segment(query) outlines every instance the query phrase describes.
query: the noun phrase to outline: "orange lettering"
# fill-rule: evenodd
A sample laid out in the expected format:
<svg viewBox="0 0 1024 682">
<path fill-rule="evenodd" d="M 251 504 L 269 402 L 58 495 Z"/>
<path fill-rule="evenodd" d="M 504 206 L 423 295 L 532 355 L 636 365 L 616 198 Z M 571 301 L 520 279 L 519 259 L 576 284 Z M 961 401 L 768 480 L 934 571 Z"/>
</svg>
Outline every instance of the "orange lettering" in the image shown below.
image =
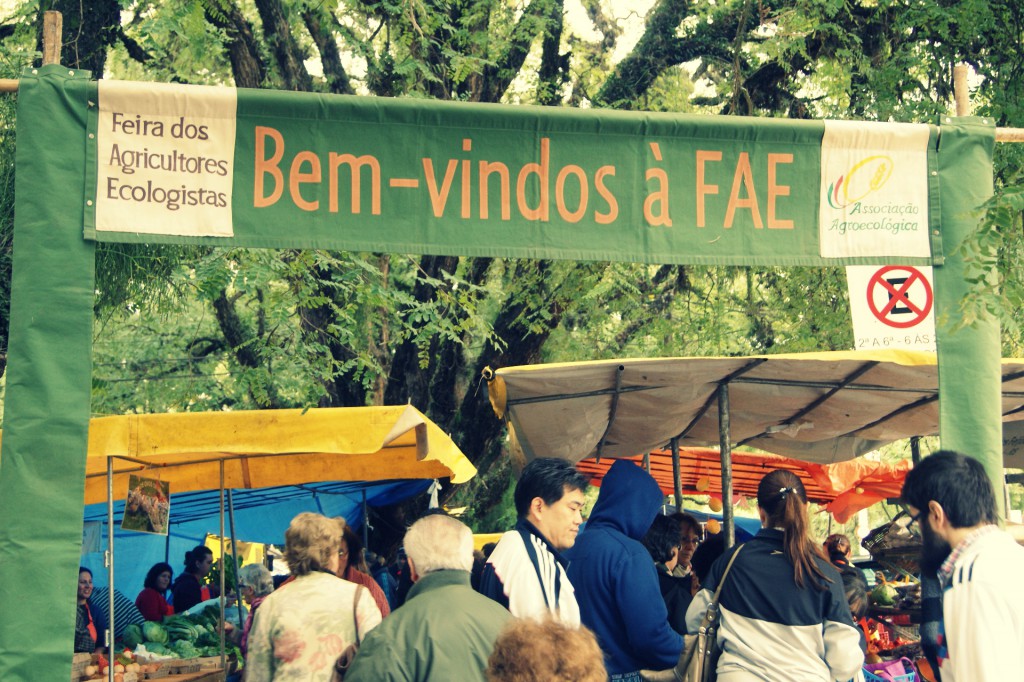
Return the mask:
<svg viewBox="0 0 1024 682">
<path fill-rule="evenodd" d="M 615 173 L 615 166 L 606 165 L 599 168 L 595 176 L 595 187 L 599 195 L 608 203 L 609 209 L 607 213 L 595 212 L 595 219 L 598 224 L 608 224 L 614 221 L 618 215 L 618 207 L 617 200 L 604 184 L 604 177 L 609 175 L 614 177 Z"/>
<path fill-rule="evenodd" d="M 292 199 L 296 206 L 305 211 L 316 211 L 319 207 L 319 200 L 309 202 L 305 201 L 300 192 L 300 183 L 321 183 L 321 168 L 319 158 L 311 151 L 302 151 L 292 161 L 289 177 L 289 188 Z M 312 170 L 308 173 L 302 173 L 301 168 L 302 164 L 308 162 Z"/>
<path fill-rule="evenodd" d="M 508 168 L 504 163 L 498 162 L 491 163 L 484 161 L 479 161 L 479 168 L 480 218 L 486 220 L 489 216 L 488 193 L 488 178 L 493 173 L 498 173 L 500 182 L 501 202 L 501 219 L 507 221 L 511 218 L 510 197 L 510 177 Z"/>
<path fill-rule="evenodd" d="M 432 160 L 428 158 L 423 158 L 423 164 L 432 207 L 435 217 L 441 217 L 443 214 L 457 167 L 457 161 L 453 159 L 449 161 L 446 169 L 445 176 L 439 193 L 438 190 Z"/>
<path fill-rule="evenodd" d="M 669 227 L 673 225 L 669 215 L 669 198 L 667 173 L 661 168 L 651 168 L 646 171 L 645 180 L 657 179 L 659 183 L 659 189 L 653 192 L 646 197 L 643 208 L 645 220 L 652 226 L 662 225 Z M 657 203 L 661 208 L 660 215 L 655 215 L 653 209 Z"/>
<path fill-rule="evenodd" d="M 752 174 L 748 152 L 741 152 L 738 159 L 734 176 L 724 224 L 724 228 L 731 228 L 734 220 L 734 215 L 737 208 L 750 208 L 755 228 L 762 229 L 763 227 L 753 183 Z M 747 199 L 739 199 L 740 185 L 741 181 L 746 191 Z"/>
<path fill-rule="evenodd" d="M 589 193 L 588 183 L 586 175 L 581 167 L 574 165 L 567 165 L 560 171 L 556 179 L 556 206 L 562 218 L 568 222 L 575 223 L 579 221 L 586 212 Z M 580 200 L 576 211 L 569 211 L 565 205 L 564 189 L 565 181 L 569 175 L 575 175 L 578 179 L 580 186 Z"/>
<path fill-rule="evenodd" d="M 705 163 L 708 161 L 722 161 L 722 151 L 697 150 L 696 154 L 696 189 L 697 211 L 697 227 L 705 227 L 705 196 L 709 194 L 718 194 L 719 186 L 705 183 Z"/>
<path fill-rule="evenodd" d="M 356 157 L 351 154 L 338 154 L 332 151 L 329 156 L 330 174 L 329 184 L 330 192 L 329 211 L 338 212 L 338 185 L 337 176 L 340 165 L 346 165 L 350 166 L 351 208 L 352 213 L 359 214 L 361 209 L 361 171 L 363 166 L 369 166 L 371 171 L 371 212 L 375 215 L 380 215 L 380 168 L 378 160 L 374 156 L 367 155 Z"/>
<path fill-rule="evenodd" d="M 471 174 L 471 160 L 463 160 L 462 165 L 462 177 L 461 186 L 462 190 L 461 211 L 461 217 L 465 219 L 470 218 L 471 212 L 471 194 L 470 190 Z"/>
<path fill-rule="evenodd" d="M 518 174 L 517 183 L 517 200 L 519 209 L 524 218 L 531 220 L 549 221 L 549 190 L 548 186 L 549 172 L 550 138 L 541 138 L 540 147 L 540 163 L 531 163 L 525 164 Z M 525 190 L 527 178 L 532 174 L 538 175 L 540 200 L 536 209 L 532 209 L 527 206 Z"/>
<path fill-rule="evenodd" d="M 280 132 L 270 127 L 256 126 L 255 131 L 255 155 L 254 176 L 255 180 L 254 195 L 254 207 L 260 208 L 272 205 L 279 200 L 283 192 L 284 185 L 283 176 L 278 166 L 284 152 L 284 140 Z M 274 178 L 275 188 L 269 197 L 264 195 L 264 176 L 267 172 Z M 272 158 L 266 159 L 265 141 L 269 135 L 275 142 L 275 151 Z"/>
<path fill-rule="evenodd" d="M 789 185 L 777 185 L 777 163 L 793 163 L 793 154 L 775 153 L 768 155 L 768 215 L 767 228 L 772 229 L 794 229 L 794 224 L 792 220 L 782 220 L 776 218 L 776 196 L 789 196 L 791 189 Z"/>
</svg>

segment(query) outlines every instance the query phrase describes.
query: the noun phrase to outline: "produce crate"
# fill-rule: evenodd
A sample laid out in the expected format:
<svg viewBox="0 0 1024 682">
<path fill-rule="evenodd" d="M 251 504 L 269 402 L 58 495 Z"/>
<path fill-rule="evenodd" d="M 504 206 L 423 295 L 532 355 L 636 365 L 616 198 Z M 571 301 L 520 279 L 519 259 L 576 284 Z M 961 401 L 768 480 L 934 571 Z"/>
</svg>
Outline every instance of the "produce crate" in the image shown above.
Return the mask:
<svg viewBox="0 0 1024 682">
<path fill-rule="evenodd" d="M 70 681 L 75 682 L 85 677 L 85 668 L 92 663 L 92 654 L 86 653 L 74 653 Z"/>
<path fill-rule="evenodd" d="M 171 674 L 184 674 L 197 672 L 201 671 L 200 658 L 193 658 L 191 659 L 181 659 L 164 663 L 161 669 L 165 669 Z"/>
</svg>

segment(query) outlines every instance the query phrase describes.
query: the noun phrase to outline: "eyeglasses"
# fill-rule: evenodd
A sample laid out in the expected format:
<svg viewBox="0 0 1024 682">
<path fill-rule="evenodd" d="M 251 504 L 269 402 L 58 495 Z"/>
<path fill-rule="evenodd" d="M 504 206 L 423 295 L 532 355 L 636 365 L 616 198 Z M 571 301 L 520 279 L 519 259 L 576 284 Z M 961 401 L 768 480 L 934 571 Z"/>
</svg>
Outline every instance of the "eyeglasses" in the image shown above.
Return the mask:
<svg viewBox="0 0 1024 682">
<path fill-rule="evenodd" d="M 338 551 L 338 555 L 339 557 L 343 557 L 347 556 L 348 552 L 347 550 L 343 549 Z"/>
<path fill-rule="evenodd" d="M 692 545 L 696 547 L 700 544 L 700 539 L 695 537 L 688 537 L 681 540 L 680 546 L 685 545 Z"/>
</svg>

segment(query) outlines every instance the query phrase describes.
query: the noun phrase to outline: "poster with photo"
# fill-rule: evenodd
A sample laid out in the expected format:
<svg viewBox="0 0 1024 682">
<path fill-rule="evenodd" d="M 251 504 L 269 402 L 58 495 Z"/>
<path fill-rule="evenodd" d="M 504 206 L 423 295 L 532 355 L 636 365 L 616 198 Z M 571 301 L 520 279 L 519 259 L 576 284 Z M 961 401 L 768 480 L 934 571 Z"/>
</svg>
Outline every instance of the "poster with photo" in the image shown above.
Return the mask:
<svg viewBox="0 0 1024 682">
<path fill-rule="evenodd" d="M 160 480 L 143 478 L 136 475 L 130 475 L 121 529 L 163 535 L 168 533 L 169 510 L 170 506 L 169 483 Z"/>
</svg>

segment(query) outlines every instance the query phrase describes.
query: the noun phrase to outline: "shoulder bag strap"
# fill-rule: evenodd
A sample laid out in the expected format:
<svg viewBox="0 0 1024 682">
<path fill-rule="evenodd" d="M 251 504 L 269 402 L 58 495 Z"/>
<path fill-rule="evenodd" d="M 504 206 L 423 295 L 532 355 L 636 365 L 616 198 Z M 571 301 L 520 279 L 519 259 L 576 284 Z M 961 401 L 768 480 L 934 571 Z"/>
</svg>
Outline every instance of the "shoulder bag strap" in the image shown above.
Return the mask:
<svg viewBox="0 0 1024 682">
<path fill-rule="evenodd" d="M 356 643 L 357 646 L 361 644 L 361 640 L 358 614 L 357 609 L 359 600 L 362 594 L 367 589 L 360 585 L 357 585 L 357 587 L 353 603 L 353 614 L 355 627 Z"/>
<path fill-rule="evenodd" d="M 717 587 L 712 599 L 712 604 L 717 604 L 719 600 L 719 597 L 725 582 L 725 580 L 736 558 L 742 549 L 742 545 L 739 545 L 730 559 Z"/>
<path fill-rule="evenodd" d="M 709 627 L 711 623 L 715 621 L 718 609 L 719 598 L 727 576 L 737 556 L 742 549 L 741 544 L 732 555 L 721 578 L 709 605 L 702 620 L 701 628 L 705 629 Z"/>
</svg>

